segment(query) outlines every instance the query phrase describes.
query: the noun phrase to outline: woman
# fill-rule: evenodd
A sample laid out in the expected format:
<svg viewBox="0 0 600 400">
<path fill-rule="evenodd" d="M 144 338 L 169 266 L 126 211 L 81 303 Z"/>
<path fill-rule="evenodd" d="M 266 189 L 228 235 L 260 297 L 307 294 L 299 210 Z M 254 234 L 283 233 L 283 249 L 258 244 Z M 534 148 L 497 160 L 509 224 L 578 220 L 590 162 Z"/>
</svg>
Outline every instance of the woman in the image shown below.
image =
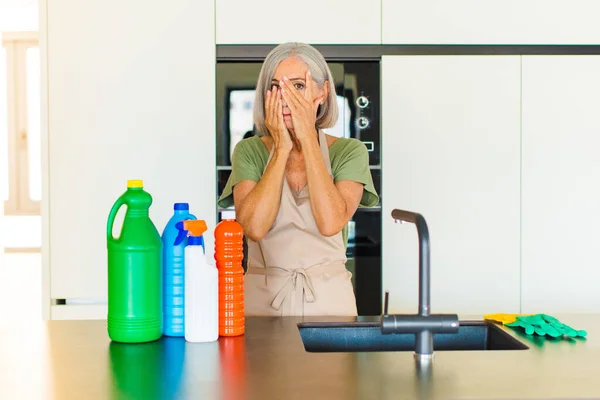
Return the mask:
<svg viewBox="0 0 600 400">
<path fill-rule="evenodd" d="M 308 44 L 286 43 L 276 47 L 266 57 L 258 79 L 254 109 L 254 123 L 259 135 L 240 141 L 232 154 L 232 172 L 219 201 L 221 207 L 235 206 L 237 220 L 242 226 L 248 241 L 248 268 L 245 280 L 245 311 L 247 316 L 320 315 L 356 316 L 357 312 L 350 272 L 345 268 L 346 226 L 359 205 L 370 207 L 379 202 L 370 173 L 366 146 L 356 139 L 337 138 L 324 133 L 322 129 L 333 127 L 338 117 L 337 101 L 332 75 L 322 55 Z"/>
</svg>

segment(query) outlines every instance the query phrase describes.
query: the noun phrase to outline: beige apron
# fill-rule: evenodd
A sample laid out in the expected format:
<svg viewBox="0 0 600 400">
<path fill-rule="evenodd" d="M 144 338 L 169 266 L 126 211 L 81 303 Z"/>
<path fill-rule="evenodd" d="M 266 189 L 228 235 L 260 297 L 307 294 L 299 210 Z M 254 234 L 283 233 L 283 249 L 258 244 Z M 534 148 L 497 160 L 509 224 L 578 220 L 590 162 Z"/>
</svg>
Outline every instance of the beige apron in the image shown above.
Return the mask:
<svg viewBox="0 0 600 400">
<path fill-rule="evenodd" d="M 312 213 L 308 192 L 308 184 L 296 195 L 290 188 L 284 175 L 280 207 L 273 225 L 267 234 L 259 243 L 248 238 L 248 269 L 245 279 L 245 316 L 357 316 L 357 310 L 351 279 L 352 274 L 345 267 L 346 260 L 345 248 L 341 231 L 332 237 L 324 237 L 319 231 Z M 323 131 L 319 131 L 320 149 L 330 176 L 333 180 L 326 137 Z M 271 149 L 267 166 L 273 155 L 273 149 Z"/>
</svg>

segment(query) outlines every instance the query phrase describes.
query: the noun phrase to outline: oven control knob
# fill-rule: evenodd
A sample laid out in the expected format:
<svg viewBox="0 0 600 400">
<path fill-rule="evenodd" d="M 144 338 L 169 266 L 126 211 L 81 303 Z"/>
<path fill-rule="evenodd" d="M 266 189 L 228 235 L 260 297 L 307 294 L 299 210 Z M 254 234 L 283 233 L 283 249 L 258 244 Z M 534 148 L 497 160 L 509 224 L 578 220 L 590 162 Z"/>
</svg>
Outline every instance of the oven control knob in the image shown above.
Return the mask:
<svg viewBox="0 0 600 400">
<path fill-rule="evenodd" d="M 364 108 L 368 106 L 369 105 L 369 101 L 367 97 L 365 96 L 361 96 L 357 98 L 356 103 L 359 108 Z"/>
<path fill-rule="evenodd" d="M 369 126 L 369 122 L 368 118 L 364 117 L 361 117 L 357 119 L 357 124 L 360 129 L 365 129 Z"/>
</svg>

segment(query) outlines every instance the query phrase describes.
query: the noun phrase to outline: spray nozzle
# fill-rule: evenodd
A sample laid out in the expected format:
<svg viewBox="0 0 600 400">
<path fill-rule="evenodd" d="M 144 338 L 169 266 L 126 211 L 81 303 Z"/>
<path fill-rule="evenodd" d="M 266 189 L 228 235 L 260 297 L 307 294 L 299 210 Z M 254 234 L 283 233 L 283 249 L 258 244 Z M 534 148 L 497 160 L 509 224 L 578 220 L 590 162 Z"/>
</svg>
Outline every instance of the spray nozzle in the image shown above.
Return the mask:
<svg viewBox="0 0 600 400">
<path fill-rule="evenodd" d="M 205 220 L 184 220 L 176 223 L 176 227 L 179 232 L 174 244 L 176 246 L 181 244 L 185 240 L 189 233 L 190 238 L 188 241 L 188 245 L 200 245 L 204 248 L 204 241 L 202 235 L 207 230 L 207 226 Z"/>
<path fill-rule="evenodd" d="M 185 231 L 189 231 L 191 237 L 192 236 L 197 237 L 202 236 L 205 231 L 207 231 L 207 226 L 205 221 L 203 220 L 186 220 L 181 222 L 183 222 L 183 228 Z"/>
</svg>

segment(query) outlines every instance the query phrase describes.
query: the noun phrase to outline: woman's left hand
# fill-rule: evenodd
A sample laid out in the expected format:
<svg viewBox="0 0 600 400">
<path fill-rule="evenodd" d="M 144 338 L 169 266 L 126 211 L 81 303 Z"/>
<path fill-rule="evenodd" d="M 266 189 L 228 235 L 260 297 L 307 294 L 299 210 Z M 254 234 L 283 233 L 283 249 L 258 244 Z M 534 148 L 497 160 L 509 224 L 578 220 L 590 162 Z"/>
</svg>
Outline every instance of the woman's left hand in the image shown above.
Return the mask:
<svg viewBox="0 0 600 400">
<path fill-rule="evenodd" d="M 321 96 L 314 98 L 315 88 L 315 84 L 309 71 L 307 71 L 305 79 L 305 90 L 303 95 L 286 76 L 280 84 L 282 95 L 288 106 L 291 111 L 292 122 L 294 129 L 294 134 L 299 141 L 309 137 L 313 137 L 316 132 L 316 114 L 321 100 Z"/>
</svg>

